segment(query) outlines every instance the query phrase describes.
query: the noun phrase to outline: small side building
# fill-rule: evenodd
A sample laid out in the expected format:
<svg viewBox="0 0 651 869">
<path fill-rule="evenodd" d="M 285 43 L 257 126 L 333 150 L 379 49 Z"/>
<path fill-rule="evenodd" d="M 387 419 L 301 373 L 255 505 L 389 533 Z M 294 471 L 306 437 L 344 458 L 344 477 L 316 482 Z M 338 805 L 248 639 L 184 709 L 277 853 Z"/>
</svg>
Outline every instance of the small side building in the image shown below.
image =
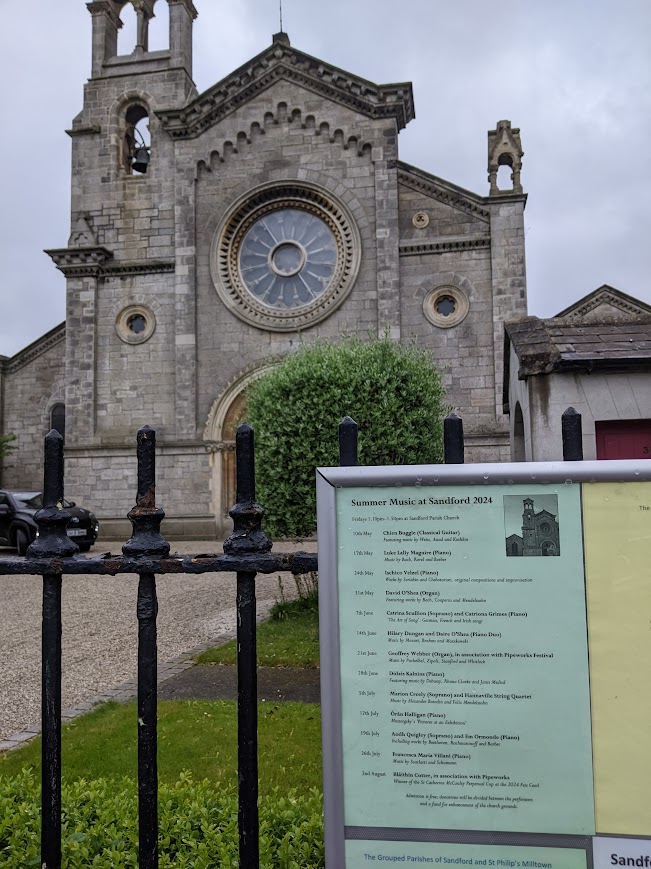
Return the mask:
<svg viewBox="0 0 651 869">
<path fill-rule="evenodd" d="M 504 411 L 510 416 L 511 461 L 550 461 L 562 459 L 561 415 L 570 405 L 582 414 L 584 459 L 651 458 L 651 306 L 605 284 L 552 318 L 525 317 L 505 323 Z"/>
</svg>

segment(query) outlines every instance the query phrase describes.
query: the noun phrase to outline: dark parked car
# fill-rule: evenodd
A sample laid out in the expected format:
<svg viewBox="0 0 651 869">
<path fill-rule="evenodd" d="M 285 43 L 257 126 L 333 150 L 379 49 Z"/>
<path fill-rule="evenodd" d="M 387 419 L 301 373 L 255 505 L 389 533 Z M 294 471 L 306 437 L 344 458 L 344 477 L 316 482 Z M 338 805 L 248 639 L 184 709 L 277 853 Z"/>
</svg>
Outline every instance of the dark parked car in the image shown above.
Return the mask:
<svg viewBox="0 0 651 869">
<path fill-rule="evenodd" d="M 42 493 L 32 491 L 16 491 L 0 490 L 0 545 L 16 547 L 19 555 L 24 555 L 28 545 L 36 538 L 38 531 L 34 516 L 42 506 Z M 88 551 L 97 538 L 99 528 L 97 518 L 93 513 L 64 499 L 63 506 L 72 515 L 66 530 L 69 537 L 76 542 L 82 552 Z"/>
</svg>

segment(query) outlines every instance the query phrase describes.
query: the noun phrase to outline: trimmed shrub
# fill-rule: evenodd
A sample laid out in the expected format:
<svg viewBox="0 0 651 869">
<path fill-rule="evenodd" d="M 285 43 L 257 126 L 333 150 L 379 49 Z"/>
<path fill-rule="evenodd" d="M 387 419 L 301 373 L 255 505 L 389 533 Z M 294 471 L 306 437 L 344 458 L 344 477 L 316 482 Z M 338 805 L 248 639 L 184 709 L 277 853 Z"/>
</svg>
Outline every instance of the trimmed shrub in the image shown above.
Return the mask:
<svg viewBox="0 0 651 869">
<path fill-rule="evenodd" d="M 159 789 L 159 869 L 212 869 L 238 866 L 237 797 L 233 790 L 217 790 L 207 781 L 195 783 L 186 775 L 173 785 L 161 785 Z M 62 792 L 63 816 L 63 869 L 86 869 L 90 866 L 102 869 L 137 869 L 137 791 L 133 780 L 126 779 L 121 782 L 101 780 L 64 784 Z M 292 793 L 282 796 L 276 793 L 260 799 L 260 862 L 262 869 L 323 869 L 324 861 L 322 797 L 314 790 L 310 796 L 302 797 Z M 27 869 L 40 866 L 40 788 L 31 771 L 26 770 L 15 778 L 0 777 L 0 865 L 5 869 Z"/>
<path fill-rule="evenodd" d="M 349 414 L 359 425 L 359 462 L 364 465 L 383 465 L 436 463 L 442 460 L 443 401 L 444 393 L 439 372 L 433 365 L 429 353 L 412 345 L 400 345 L 386 338 L 366 342 L 352 339 L 336 343 L 319 343 L 301 348 L 252 385 L 247 397 L 247 418 L 255 430 L 256 445 L 257 499 L 265 510 L 265 528 L 273 537 L 296 537 L 311 534 L 316 527 L 315 467 L 338 464 L 338 423 Z"/>
</svg>

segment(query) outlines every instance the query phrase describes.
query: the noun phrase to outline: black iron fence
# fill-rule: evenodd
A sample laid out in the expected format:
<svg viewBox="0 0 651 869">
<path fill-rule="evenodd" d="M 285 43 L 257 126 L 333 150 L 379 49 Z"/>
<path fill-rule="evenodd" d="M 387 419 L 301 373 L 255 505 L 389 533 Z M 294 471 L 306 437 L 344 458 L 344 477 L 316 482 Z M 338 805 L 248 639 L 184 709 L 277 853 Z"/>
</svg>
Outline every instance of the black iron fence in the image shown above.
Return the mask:
<svg viewBox="0 0 651 869">
<path fill-rule="evenodd" d="M 62 630 L 61 597 L 63 575 L 102 575 L 133 574 L 139 576 L 137 603 L 138 637 L 138 733 L 139 869 L 158 869 L 157 747 L 157 574 L 237 573 L 236 611 L 237 615 L 239 843 L 240 869 L 259 869 L 256 623 L 256 575 L 284 571 L 301 574 L 318 570 L 317 553 L 271 553 L 272 544 L 262 529 L 262 510 L 255 498 L 254 435 L 250 425 L 240 425 L 236 437 L 237 499 L 230 512 L 235 527 L 223 545 L 224 555 L 170 556 L 170 546 L 159 531 L 165 512 L 155 504 L 155 432 L 146 426 L 137 433 L 137 502 L 128 515 L 133 527 L 131 539 L 122 547 L 123 555 L 105 555 L 93 558 L 78 557 L 78 546 L 65 534 L 70 515 L 64 508 L 63 438 L 53 430 L 45 438 L 43 507 L 35 516 L 40 535 L 28 548 L 26 556 L 0 559 L 0 575 L 40 575 L 43 579 L 42 662 L 42 805 L 41 860 L 43 869 L 61 869 L 61 640 Z M 455 413 L 444 421 L 444 462 L 458 465 L 464 462 L 463 421 Z M 565 460 L 582 460 L 581 416 L 571 407 L 563 415 L 563 452 Z M 339 462 L 344 467 L 358 464 L 357 424 L 348 416 L 339 425 Z"/>
</svg>

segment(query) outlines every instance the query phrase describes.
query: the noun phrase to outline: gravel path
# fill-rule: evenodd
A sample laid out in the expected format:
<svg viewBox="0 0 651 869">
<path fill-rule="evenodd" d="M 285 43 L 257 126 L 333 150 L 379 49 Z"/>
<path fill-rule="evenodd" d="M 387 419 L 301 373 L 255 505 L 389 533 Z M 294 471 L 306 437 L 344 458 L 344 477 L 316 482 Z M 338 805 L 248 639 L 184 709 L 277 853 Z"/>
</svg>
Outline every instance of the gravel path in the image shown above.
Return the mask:
<svg viewBox="0 0 651 869">
<path fill-rule="evenodd" d="M 63 652 L 62 705 L 65 710 L 136 677 L 137 624 L 136 613 L 137 576 L 109 577 L 63 577 Z M 41 651 L 40 647 L 42 588 L 40 577 L 0 577 L 3 604 L 0 608 L 0 740 L 40 720 L 41 672 Z M 158 627 L 158 646 L 159 662 L 169 661 L 235 627 L 235 604 L 236 579 L 234 574 L 186 575 L 156 577 L 159 606 Z M 281 576 L 287 597 L 294 597 L 295 583 L 290 574 L 273 574 L 269 576 L 258 575 L 257 584 L 258 613 L 265 613 L 279 597 L 279 580 Z M 221 544 L 214 541 L 195 541 L 172 545 L 172 553 L 221 553 Z M 314 550 L 315 545 L 279 543 L 273 547 L 279 551 Z M 119 553 L 120 544 L 99 543 L 92 552 L 99 555 L 107 548 Z M 3 555 L 13 555 L 12 550 L 2 550 Z"/>
</svg>

